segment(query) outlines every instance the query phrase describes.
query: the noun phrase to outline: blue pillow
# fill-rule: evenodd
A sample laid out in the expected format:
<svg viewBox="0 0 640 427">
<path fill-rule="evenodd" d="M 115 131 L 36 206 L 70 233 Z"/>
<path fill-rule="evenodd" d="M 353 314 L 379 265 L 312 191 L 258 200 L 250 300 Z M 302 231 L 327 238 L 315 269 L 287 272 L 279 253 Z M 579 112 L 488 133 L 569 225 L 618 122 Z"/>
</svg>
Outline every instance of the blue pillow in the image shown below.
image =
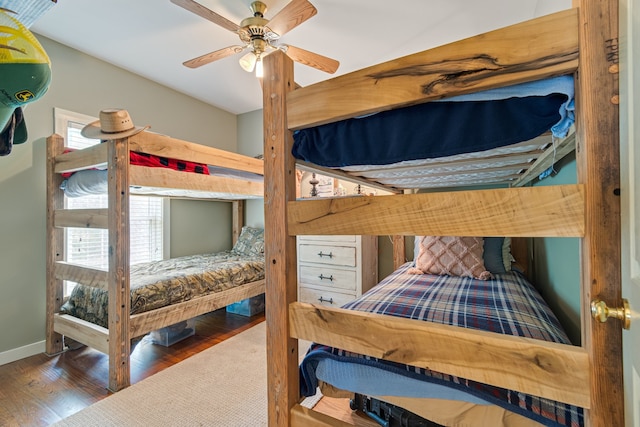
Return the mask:
<svg viewBox="0 0 640 427">
<path fill-rule="evenodd" d="M 483 256 L 485 267 L 493 274 L 507 273 L 506 272 L 505 264 L 503 258 L 503 251 L 504 237 L 484 237 L 484 249 Z"/>
</svg>

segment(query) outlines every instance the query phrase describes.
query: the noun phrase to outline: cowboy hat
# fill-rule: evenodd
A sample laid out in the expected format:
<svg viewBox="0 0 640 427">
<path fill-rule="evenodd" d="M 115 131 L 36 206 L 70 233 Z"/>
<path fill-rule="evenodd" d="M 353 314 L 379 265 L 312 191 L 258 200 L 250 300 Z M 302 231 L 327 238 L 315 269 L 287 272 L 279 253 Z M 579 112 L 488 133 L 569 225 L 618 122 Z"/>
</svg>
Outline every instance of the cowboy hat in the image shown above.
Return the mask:
<svg viewBox="0 0 640 427">
<path fill-rule="evenodd" d="M 100 119 L 87 125 L 82 129 L 81 133 L 85 138 L 107 140 L 129 137 L 149 128 L 151 126 L 134 126 L 128 111 L 121 109 L 107 109 L 100 111 Z"/>
</svg>

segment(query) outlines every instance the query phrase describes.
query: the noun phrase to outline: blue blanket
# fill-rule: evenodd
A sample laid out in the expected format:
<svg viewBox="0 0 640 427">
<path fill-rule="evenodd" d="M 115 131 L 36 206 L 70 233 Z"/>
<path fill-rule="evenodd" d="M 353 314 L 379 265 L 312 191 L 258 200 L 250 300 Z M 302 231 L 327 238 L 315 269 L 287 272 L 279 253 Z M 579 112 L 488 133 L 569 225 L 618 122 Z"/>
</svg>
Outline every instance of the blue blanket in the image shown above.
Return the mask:
<svg viewBox="0 0 640 427">
<path fill-rule="evenodd" d="M 292 153 L 296 158 L 325 167 L 340 167 L 358 165 L 379 165 L 411 160 L 434 158 L 492 149 L 532 139 L 548 131 L 559 137 L 565 136 L 573 121 L 573 77 L 563 76 L 550 79 L 461 96 L 441 101 L 431 102 L 300 130 L 295 132 Z"/>
</svg>

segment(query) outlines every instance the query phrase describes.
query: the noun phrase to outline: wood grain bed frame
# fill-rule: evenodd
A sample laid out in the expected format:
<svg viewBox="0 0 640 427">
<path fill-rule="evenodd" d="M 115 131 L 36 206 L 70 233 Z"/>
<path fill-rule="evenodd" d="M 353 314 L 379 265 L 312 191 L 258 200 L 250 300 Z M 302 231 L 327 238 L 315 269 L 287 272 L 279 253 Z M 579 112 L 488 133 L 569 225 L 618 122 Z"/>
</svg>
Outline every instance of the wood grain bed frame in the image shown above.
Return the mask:
<svg viewBox="0 0 640 427">
<path fill-rule="evenodd" d="M 47 232 L 46 353 L 52 355 L 63 351 L 63 336 L 67 336 L 109 355 L 109 390 L 117 391 L 130 385 L 130 340 L 154 330 L 221 308 L 238 301 L 264 293 L 265 279 L 217 293 L 140 314 L 130 315 L 129 234 L 129 211 L 130 185 L 167 189 L 195 190 L 200 198 L 207 192 L 215 193 L 217 201 L 224 193 L 234 195 L 229 200 L 233 205 L 233 243 L 238 238 L 243 224 L 244 198 L 263 197 L 263 183 L 253 181 L 174 171 L 169 169 L 129 165 L 129 150 L 259 174 L 263 175 L 263 161 L 253 158 L 148 132 L 143 132 L 131 137 L 109 141 L 81 150 L 65 153 L 63 137 L 54 134 L 47 139 Z M 108 209 L 64 209 L 64 195 L 60 187 L 63 173 L 107 165 L 108 171 Z M 108 229 L 110 252 L 108 271 L 69 264 L 63 261 L 64 227 L 84 227 Z M 63 299 L 63 280 L 71 280 L 85 285 L 107 289 L 109 293 L 109 324 L 107 329 L 68 315 L 59 314 Z"/>
<path fill-rule="evenodd" d="M 618 5 L 616 1 L 575 0 L 574 8 L 378 65 L 303 88 L 296 88 L 291 60 L 278 51 L 265 58 L 264 103 L 265 207 L 267 333 L 269 426 L 346 425 L 341 422 L 300 406 L 297 339 L 309 340 L 376 357 L 414 365 L 584 407 L 589 426 L 624 426 L 622 386 L 621 327 L 617 320 L 599 324 L 590 318 L 590 300 L 597 298 L 615 306 L 621 303 L 618 93 Z M 293 130 L 366 114 L 480 90 L 573 73 L 576 81 L 576 135 L 578 184 L 459 192 L 295 201 L 295 160 L 291 154 Z M 566 346 L 386 316 L 323 307 L 296 302 L 296 236 L 321 234 L 426 235 L 485 235 L 523 237 L 579 237 L 581 245 L 581 275 L 582 347 Z M 450 361 L 451 348 L 458 349 L 456 361 Z M 429 206 L 439 206 L 437 214 Z"/>
</svg>

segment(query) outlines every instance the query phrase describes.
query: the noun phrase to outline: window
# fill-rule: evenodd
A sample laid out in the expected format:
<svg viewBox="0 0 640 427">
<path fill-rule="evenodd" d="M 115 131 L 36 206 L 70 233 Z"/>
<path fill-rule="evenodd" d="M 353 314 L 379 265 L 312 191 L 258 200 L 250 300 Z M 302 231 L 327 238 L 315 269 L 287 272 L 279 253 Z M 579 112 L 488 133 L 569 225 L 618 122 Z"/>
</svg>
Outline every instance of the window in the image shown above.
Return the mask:
<svg viewBox="0 0 640 427">
<path fill-rule="evenodd" d="M 164 210 L 163 197 L 133 196 L 130 199 L 130 261 L 132 265 L 139 263 L 163 259 L 163 226 Z M 100 229 L 67 228 L 65 236 L 65 258 L 67 262 L 103 269 L 108 268 L 108 231 Z M 85 148 L 100 142 L 97 140 L 84 138 L 81 134 L 81 129 L 87 124 L 97 119 L 59 109 L 55 109 L 55 132 L 65 136 L 66 145 L 71 148 Z M 76 198 L 65 198 L 65 204 L 68 209 L 91 208 L 107 208 L 108 199 L 106 195 L 93 195 Z M 69 293 L 75 284 L 68 281 L 65 285 L 65 295 Z"/>
</svg>

